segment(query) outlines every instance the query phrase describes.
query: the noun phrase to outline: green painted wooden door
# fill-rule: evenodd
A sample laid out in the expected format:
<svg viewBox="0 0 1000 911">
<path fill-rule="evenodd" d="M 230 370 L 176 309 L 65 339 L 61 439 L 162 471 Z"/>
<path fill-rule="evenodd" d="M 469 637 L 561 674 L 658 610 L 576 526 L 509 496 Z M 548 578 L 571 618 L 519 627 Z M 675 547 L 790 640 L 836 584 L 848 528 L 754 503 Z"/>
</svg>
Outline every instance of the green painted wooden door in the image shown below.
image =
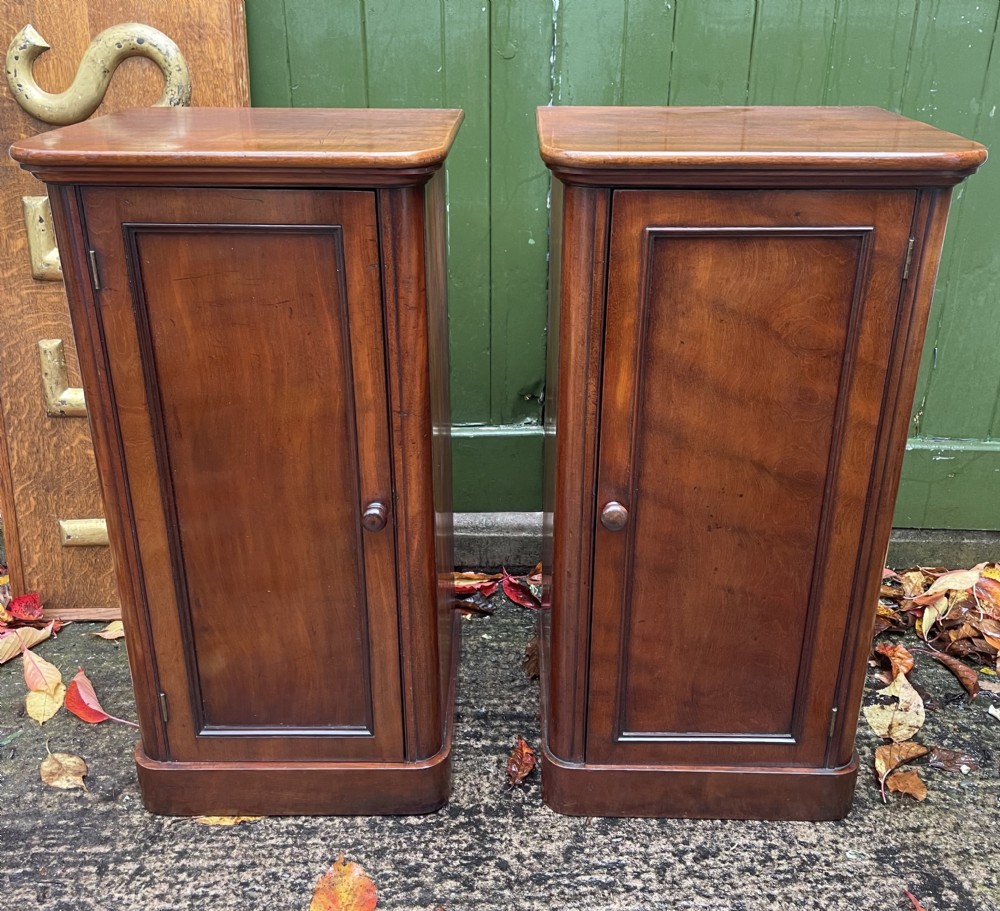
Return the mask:
<svg viewBox="0 0 1000 911">
<path fill-rule="evenodd" d="M 522 510 L 540 507 L 548 210 L 548 178 L 536 152 L 533 111 L 538 104 L 875 104 L 991 144 L 999 131 L 1000 50 L 994 54 L 1000 0 L 456 0 L 247 0 L 253 104 L 281 106 L 459 106 L 468 115 L 449 163 L 451 345 L 457 508 L 461 510 Z M 990 163 L 957 192 L 924 354 L 895 524 L 902 526 L 1000 528 L 1000 327 L 992 309 L 1000 296 L 1000 251 L 992 214 L 1000 208 L 1000 164 Z"/>
</svg>

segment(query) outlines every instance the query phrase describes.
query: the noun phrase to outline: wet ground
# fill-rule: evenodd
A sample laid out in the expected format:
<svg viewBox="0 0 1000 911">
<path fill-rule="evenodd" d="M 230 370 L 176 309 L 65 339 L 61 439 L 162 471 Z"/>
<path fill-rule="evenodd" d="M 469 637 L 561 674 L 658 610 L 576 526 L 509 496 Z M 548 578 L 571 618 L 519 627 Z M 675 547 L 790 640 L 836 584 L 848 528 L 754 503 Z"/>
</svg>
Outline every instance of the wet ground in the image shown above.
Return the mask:
<svg viewBox="0 0 1000 911">
<path fill-rule="evenodd" d="M 920 769 L 931 791 L 923 803 L 895 796 L 884 806 L 870 770 L 877 739 L 862 721 L 859 745 L 864 766 L 852 814 L 837 823 L 582 819 L 560 817 L 542 806 L 537 771 L 520 791 L 505 789 L 503 765 L 519 733 L 537 746 L 538 688 L 520 670 L 521 651 L 532 633 L 533 615 L 506 603 L 493 616 L 467 620 L 458 698 L 453 793 L 450 805 L 432 816 L 401 818 L 268 818 L 226 829 L 149 815 L 142 807 L 131 759 L 135 730 L 116 724 L 87 725 L 63 710 L 42 728 L 23 714 L 24 687 L 19 660 L 0 667 L 0 811 L 0 908 L 62 911 L 229 911 L 307 911 L 314 883 L 340 853 L 366 867 L 380 890 L 380 908 L 473 911 L 536 909 L 856 909 L 913 911 L 902 890 L 911 890 L 929 911 L 1000 911 L 1000 722 L 986 712 L 1000 697 L 985 693 L 969 704 L 954 676 L 923 655 L 912 678 L 929 698 L 927 721 L 916 740 L 977 752 L 983 768 L 965 775 Z M 124 645 L 92 637 L 101 625 L 77 623 L 36 649 L 69 679 L 82 664 L 108 712 L 133 716 Z M 88 793 L 52 790 L 38 779 L 47 744 L 52 751 L 80 754 L 89 764 Z"/>
</svg>

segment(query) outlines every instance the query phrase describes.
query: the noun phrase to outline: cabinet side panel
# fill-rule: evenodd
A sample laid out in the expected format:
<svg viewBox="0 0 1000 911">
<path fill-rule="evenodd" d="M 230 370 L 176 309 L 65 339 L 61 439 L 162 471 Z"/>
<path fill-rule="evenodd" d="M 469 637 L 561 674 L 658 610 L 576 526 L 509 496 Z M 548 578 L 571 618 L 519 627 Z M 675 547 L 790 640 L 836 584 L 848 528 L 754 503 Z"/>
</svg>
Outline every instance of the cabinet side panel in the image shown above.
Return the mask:
<svg viewBox="0 0 1000 911">
<path fill-rule="evenodd" d="M 378 192 L 378 212 L 382 254 L 388 389 L 394 477 L 403 712 L 406 759 L 413 761 L 427 758 L 439 751 L 442 741 L 442 707 L 439 699 L 438 598 L 435 540 L 435 507 L 433 486 L 427 483 L 433 462 L 431 393 L 424 237 L 425 231 L 424 187 L 409 187 Z"/>
<path fill-rule="evenodd" d="M 546 414 L 547 471 L 551 473 L 551 536 L 551 602 L 550 709 L 547 732 L 550 751 L 565 761 L 582 761 L 584 755 L 590 638 L 591 572 L 598 426 L 610 191 L 568 186 L 554 193 L 553 221 L 561 238 L 560 252 L 554 266 L 551 306 L 558 328 L 558 341 L 548 366 L 559 373 L 554 412 Z"/>
<path fill-rule="evenodd" d="M 884 400 L 871 486 L 869 490 L 867 518 L 854 585 L 849 627 L 851 635 L 845 643 L 837 702 L 842 707 L 831 745 L 828 765 L 835 766 L 847 763 L 854 749 L 858 710 L 861 700 L 883 567 L 891 532 L 893 511 L 899 486 L 908 429 L 924 337 L 940 260 L 952 190 L 921 191 L 915 211 L 912 232 L 915 241 L 909 280 L 904 285 L 892 338 L 892 357 Z"/>
<path fill-rule="evenodd" d="M 436 560 L 438 587 L 438 633 L 442 704 L 446 704 L 454 643 L 452 639 L 453 587 L 450 581 L 454 568 L 451 415 L 449 391 L 449 329 L 447 287 L 447 244 L 445 212 L 445 182 L 443 169 L 429 181 L 425 190 L 425 255 L 427 278 L 428 345 L 431 391 L 432 446 Z"/>
</svg>

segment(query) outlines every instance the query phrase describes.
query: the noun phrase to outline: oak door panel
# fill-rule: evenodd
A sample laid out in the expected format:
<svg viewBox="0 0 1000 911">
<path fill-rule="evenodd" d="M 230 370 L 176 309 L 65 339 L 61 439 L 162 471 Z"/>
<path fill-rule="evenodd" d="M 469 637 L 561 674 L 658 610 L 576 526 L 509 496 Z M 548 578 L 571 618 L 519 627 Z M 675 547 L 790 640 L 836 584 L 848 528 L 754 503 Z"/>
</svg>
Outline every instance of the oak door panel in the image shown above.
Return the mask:
<svg viewBox="0 0 1000 911">
<path fill-rule="evenodd" d="M 84 190 L 88 229 L 102 283 L 99 302 L 125 462 L 143 587 L 154 632 L 161 685 L 169 700 L 168 744 L 172 759 L 224 759 L 234 750 L 247 759 L 295 758 L 400 759 L 402 752 L 393 522 L 380 532 L 363 531 L 360 515 L 369 502 L 391 503 L 392 487 L 374 193 L 330 191 L 110 191 Z"/>
<path fill-rule="evenodd" d="M 611 532 L 598 521 L 595 533 L 594 610 L 587 762 L 706 762 L 706 743 L 719 763 L 823 764 L 869 480 L 914 197 L 912 193 L 830 194 L 823 192 L 615 192 L 613 201 L 597 505 L 617 499 L 630 511 L 625 529 Z"/>
</svg>

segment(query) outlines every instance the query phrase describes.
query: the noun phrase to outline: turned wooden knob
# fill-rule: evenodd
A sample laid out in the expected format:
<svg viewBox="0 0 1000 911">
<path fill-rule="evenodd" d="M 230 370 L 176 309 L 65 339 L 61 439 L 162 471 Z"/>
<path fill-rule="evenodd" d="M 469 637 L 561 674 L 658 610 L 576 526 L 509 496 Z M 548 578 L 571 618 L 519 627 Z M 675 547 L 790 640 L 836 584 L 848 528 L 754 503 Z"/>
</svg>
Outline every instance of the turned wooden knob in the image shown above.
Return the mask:
<svg viewBox="0 0 1000 911">
<path fill-rule="evenodd" d="M 387 509 L 386 505 L 377 501 L 368 505 L 364 511 L 362 518 L 362 524 L 365 529 L 371 532 L 376 532 L 381 530 L 385 527 L 387 519 Z"/>
<path fill-rule="evenodd" d="M 628 520 L 628 511 L 622 504 L 616 501 L 611 501 L 603 507 L 600 517 L 602 524 L 608 529 L 612 531 L 618 531 L 624 528 Z"/>
</svg>

